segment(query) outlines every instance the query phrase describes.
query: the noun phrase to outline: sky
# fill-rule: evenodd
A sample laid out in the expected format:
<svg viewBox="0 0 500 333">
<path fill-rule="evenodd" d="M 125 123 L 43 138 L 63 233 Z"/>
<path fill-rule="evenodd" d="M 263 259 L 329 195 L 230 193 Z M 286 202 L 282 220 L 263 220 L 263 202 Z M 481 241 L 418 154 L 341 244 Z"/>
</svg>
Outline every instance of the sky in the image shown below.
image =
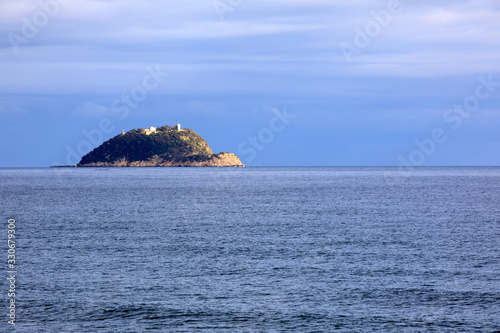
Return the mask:
<svg viewBox="0 0 500 333">
<path fill-rule="evenodd" d="M 0 167 L 41 167 L 76 164 L 82 156 L 108 139 L 130 129 L 179 124 L 194 130 L 207 140 L 214 152 L 227 151 L 235 153 L 249 166 L 500 166 L 500 4 L 498 0 L 389 1 L 283 0 L 44 0 L 37 1 L 0 0 Z"/>
</svg>

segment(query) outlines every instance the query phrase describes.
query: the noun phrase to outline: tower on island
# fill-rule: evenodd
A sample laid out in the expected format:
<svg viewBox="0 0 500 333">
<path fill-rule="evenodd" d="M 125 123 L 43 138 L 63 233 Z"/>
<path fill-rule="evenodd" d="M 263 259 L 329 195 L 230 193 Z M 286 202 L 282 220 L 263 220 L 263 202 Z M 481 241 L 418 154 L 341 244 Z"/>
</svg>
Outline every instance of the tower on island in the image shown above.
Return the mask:
<svg viewBox="0 0 500 333">
<path fill-rule="evenodd" d="M 181 131 L 181 124 L 177 124 L 176 127 L 177 131 Z"/>
</svg>

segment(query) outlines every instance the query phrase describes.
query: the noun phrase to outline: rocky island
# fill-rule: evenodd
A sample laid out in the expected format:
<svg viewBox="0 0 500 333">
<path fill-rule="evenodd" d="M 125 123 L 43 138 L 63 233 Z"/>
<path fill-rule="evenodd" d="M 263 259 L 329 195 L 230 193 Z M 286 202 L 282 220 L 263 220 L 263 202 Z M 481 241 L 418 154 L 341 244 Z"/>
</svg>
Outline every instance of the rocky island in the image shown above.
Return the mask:
<svg viewBox="0 0 500 333">
<path fill-rule="evenodd" d="M 192 129 L 181 129 L 180 125 L 174 126 L 151 127 L 147 129 L 135 129 L 118 135 L 110 139 L 84 156 L 78 164 L 79 167 L 219 167 L 244 166 L 235 154 L 225 152 L 214 154 L 206 141 Z"/>
</svg>

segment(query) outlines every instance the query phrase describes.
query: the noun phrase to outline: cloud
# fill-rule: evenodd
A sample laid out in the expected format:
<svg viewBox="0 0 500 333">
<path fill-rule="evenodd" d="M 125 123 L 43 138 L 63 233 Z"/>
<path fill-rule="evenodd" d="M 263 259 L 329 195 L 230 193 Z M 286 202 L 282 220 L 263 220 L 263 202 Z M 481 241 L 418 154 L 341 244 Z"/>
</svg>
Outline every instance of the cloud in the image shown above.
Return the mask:
<svg viewBox="0 0 500 333">
<path fill-rule="evenodd" d="M 285 78 L 284 85 L 306 90 L 328 91 L 326 80 L 337 80 L 349 77 L 362 79 L 376 76 L 420 78 L 431 78 L 499 72 L 500 35 L 499 6 L 496 1 L 476 0 L 443 1 L 438 4 L 401 0 L 403 12 L 392 17 L 390 24 L 369 40 L 369 45 L 353 56 L 353 63 L 347 63 L 339 47 L 340 43 L 354 44 L 357 29 L 364 29 L 366 24 L 374 20 L 373 13 L 387 10 L 387 3 L 364 0 L 354 1 L 306 0 L 244 1 L 226 14 L 225 21 L 220 20 L 210 0 L 162 1 L 74 0 L 60 6 L 58 13 L 27 43 L 20 46 L 20 53 L 14 53 L 5 37 L 0 50 L 0 89 L 11 92 L 28 91 L 119 93 L 139 80 L 146 65 L 159 64 L 179 74 L 168 90 L 190 89 L 209 90 L 214 86 L 219 90 L 234 91 L 235 87 L 266 90 L 276 85 L 276 78 Z M 21 33 L 24 18 L 29 20 L 42 9 L 38 1 L 3 1 L 0 8 L 0 35 L 6 36 L 10 32 Z M 302 88 L 301 83 L 317 78 L 318 83 Z"/>
<path fill-rule="evenodd" d="M 98 105 L 91 101 L 89 101 L 79 106 L 71 112 L 71 115 L 75 116 L 84 117 L 102 117 L 112 115 L 111 108 L 107 106 Z"/>
<path fill-rule="evenodd" d="M 0 116 L 4 117 L 17 116 L 27 116 L 30 114 L 27 109 L 12 104 L 4 101 L 0 101 Z"/>
</svg>

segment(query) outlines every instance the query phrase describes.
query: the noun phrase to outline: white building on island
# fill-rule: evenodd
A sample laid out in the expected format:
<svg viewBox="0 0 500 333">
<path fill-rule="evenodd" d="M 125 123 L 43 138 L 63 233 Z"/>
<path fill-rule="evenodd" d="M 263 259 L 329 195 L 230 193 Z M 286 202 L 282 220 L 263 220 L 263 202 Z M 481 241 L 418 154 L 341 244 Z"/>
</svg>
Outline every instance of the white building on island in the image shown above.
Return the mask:
<svg viewBox="0 0 500 333">
<path fill-rule="evenodd" d="M 150 127 L 150 128 L 142 130 L 143 134 L 150 135 L 150 134 L 155 133 L 157 132 L 157 128 L 155 127 Z"/>
<path fill-rule="evenodd" d="M 147 135 L 154 134 L 152 133 L 157 133 L 157 128 L 155 127 L 150 127 L 147 129 L 140 129 L 140 133 Z M 172 127 L 167 126 L 168 131 L 178 131 L 178 132 L 182 131 L 181 124 L 177 124 L 176 126 L 170 126 Z"/>
</svg>

